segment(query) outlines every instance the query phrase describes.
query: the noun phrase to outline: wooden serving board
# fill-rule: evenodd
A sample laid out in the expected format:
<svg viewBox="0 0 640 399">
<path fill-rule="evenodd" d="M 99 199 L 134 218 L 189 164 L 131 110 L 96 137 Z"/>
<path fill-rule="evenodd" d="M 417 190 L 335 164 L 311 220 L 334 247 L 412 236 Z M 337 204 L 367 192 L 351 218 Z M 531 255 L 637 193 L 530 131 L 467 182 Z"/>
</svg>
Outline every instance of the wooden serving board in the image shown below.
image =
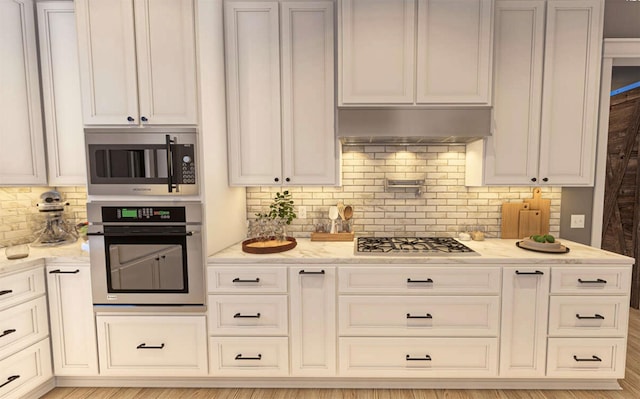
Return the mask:
<svg viewBox="0 0 640 399">
<path fill-rule="evenodd" d="M 353 241 L 354 237 L 354 232 L 348 233 L 325 233 L 311 232 L 311 241 Z"/>
<path fill-rule="evenodd" d="M 269 240 L 250 239 L 242 242 L 242 249 L 244 252 L 256 254 L 269 254 L 283 252 L 295 248 L 298 242 L 292 237 L 286 237 L 286 240 L 277 240 L 273 238 Z"/>
<path fill-rule="evenodd" d="M 550 204 L 551 200 L 541 198 L 542 191 L 540 187 L 536 187 L 533 191 L 533 198 L 524 200 L 525 203 L 529 204 L 530 210 L 540 210 L 540 232 L 535 234 L 548 234 L 550 226 Z M 523 238 L 522 236 L 517 238 Z"/>
<path fill-rule="evenodd" d="M 518 232 L 519 238 L 524 238 L 529 237 L 532 235 L 540 234 L 541 228 L 541 211 L 537 210 L 521 210 L 519 214 L 519 228 Z"/>
<path fill-rule="evenodd" d="M 502 238 L 522 238 L 519 234 L 519 230 L 520 210 L 529 210 L 529 204 L 522 202 L 504 202 L 502 205 L 501 237 Z"/>
</svg>

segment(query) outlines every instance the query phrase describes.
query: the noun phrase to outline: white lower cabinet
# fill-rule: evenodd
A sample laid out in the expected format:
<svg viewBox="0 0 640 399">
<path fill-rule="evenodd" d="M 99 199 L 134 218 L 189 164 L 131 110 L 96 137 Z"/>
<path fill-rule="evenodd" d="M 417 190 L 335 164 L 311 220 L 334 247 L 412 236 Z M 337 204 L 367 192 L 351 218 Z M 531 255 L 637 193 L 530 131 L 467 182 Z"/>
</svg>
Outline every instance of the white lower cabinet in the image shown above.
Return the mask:
<svg viewBox="0 0 640 399">
<path fill-rule="evenodd" d="M 336 267 L 309 265 L 309 267 L 293 267 L 289 269 L 291 289 L 290 297 L 291 311 L 290 317 L 291 327 L 291 362 L 292 366 L 291 375 L 296 376 L 332 376 L 336 374 L 336 303 L 335 299 L 336 287 Z"/>
<path fill-rule="evenodd" d="M 1 359 L 12 353 L 48 336 L 48 324 L 46 304 L 46 298 L 42 296 L 38 298 L 0 312 L 0 359 Z"/>
<path fill-rule="evenodd" d="M 626 339 L 622 338 L 549 338 L 548 347 L 547 376 L 552 377 L 591 378 L 624 378 L 625 370 L 626 346 Z"/>
<path fill-rule="evenodd" d="M 50 347 L 50 343 L 49 339 L 44 339 L 19 352 L 0 361 L 0 398 L 23 398 L 40 385 L 45 383 L 53 377 L 51 365 Z"/>
<path fill-rule="evenodd" d="M 100 364 L 101 375 L 124 376 L 198 376 L 207 374 L 207 352 L 205 316 L 185 316 L 181 315 L 161 316 L 124 316 L 96 315 Z"/>
<path fill-rule="evenodd" d="M 289 362 L 288 339 L 284 337 L 210 337 L 210 343 L 211 363 L 212 374 L 222 376 L 289 376 Z"/>
<path fill-rule="evenodd" d="M 497 376 L 498 342 L 497 338 L 406 338 L 396 337 L 392 338 L 342 337 L 340 341 L 340 367 L 341 375 L 356 377 L 434 377 L 493 377 Z"/>
<path fill-rule="evenodd" d="M 330 266 L 316 263 L 294 265 L 217 265 L 208 267 L 208 323 L 210 376 L 215 377 L 275 377 L 274 381 L 296 381 L 296 377 L 322 378 L 332 382 L 363 378 L 373 378 L 427 382 L 443 379 L 463 383 L 467 380 L 485 380 L 498 385 L 526 380 L 534 384 L 595 379 L 605 383 L 624 377 L 628 328 L 631 265 L 598 264 L 557 266 L 529 263 L 491 265 L 411 264 L 367 264 Z"/>
<path fill-rule="evenodd" d="M 551 278 L 547 359 L 547 377 L 582 378 L 624 378 L 625 370 L 629 309 L 629 292 L 631 276 L 631 268 L 618 268 L 599 265 L 581 268 L 558 267 L 551 270 Z"/>
<path fill-rule="evenodd" d="M 544 377 L 545 373 L 546 346 L 550 272 L 550 267 L 532 267 L 524 265 L 520 267 L 503 267 L 501 343 L 500 352 L 500 377 Z"/>
<path fill-rule="evenodd" d="M 96 335 L 96 327 L 94 317 L 91 292 L 91 281 L 89 264 L 79 265 L 65 265 L 55 264 L 46 266 L 47 288 L 49 306 L 53 360 L 55 375 L 66 376 L 98 375 L 98 357 Z"/>
</svg>

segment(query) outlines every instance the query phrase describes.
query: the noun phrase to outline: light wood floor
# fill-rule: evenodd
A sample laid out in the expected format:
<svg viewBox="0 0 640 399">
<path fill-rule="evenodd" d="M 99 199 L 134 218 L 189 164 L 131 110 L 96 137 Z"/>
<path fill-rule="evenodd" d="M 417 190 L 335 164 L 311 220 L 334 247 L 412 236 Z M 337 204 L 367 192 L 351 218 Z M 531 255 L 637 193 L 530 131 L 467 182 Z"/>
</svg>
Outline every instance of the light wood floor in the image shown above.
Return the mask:
<svg viewBox="0 0 640 399">
<path fill-rule="evenodd" d="M 448 389 L 428 390 L 346 389 L 218 389 L 112 388 L 57 388 L 45 395 L 42 399 L 183 399 L 584 399 L 640 399 L 640 311 L 631 308 L 629 324 L 629 333 L 627 357 L 626 378 L 620 381 L 623 391 L 586 391 L 518 390 L 454 390 Z"/>
</svg>

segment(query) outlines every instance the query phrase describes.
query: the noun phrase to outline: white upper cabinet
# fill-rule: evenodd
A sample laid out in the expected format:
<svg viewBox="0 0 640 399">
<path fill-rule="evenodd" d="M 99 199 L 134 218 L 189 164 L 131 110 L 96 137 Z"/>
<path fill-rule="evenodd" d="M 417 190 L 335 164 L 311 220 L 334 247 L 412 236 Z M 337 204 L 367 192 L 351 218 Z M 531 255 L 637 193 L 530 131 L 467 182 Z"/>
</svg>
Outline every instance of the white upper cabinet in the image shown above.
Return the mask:
<svg viewBox="0 0 640 399">
<path fill-rule="evenodd" d="M 491 30 L 492 0 L 418 0 L 417 73 L 417 103 L 450 103 L 485 104 L 489 103 L 491 48 Z"/>
<path fill-rule="evenodd" d="M 0 64 L 0 144 L 0 185 L 46 185 L 46 172 L 43 133 L 42 128 L 36 42 L 36 33 L 33 0 L 0 0 L 0 53 L 2 57 Z"/>
<path fill-rule="evenodd" d="M 541 129 L 539 177 L 546 183 L 556 185 L 593 185 L 594 177 L 599 101 L 601 54 L 603 33 L 604 1 L 598 0 L 550 0 L 547 5 L 545 62 L 544 67 L 543 95 Z"/>
<path fill-rule="evenodd" d="M 197 95 L 194 10 L 193 0 L 76 0 L 84 124 L 88 125 L 197 124 Z"/>
<path fill-rule="evenodd" d="M 468 145 L 467 153 L 467 185 L 528 185 L 593 186 L 597 129 L 597 118 L 604 1 L 598 0 L 497 0 L 495 5 L 494 64 L 494 130 L 491 138 Z"/>
<path fill-rule="evenodd" d="M 333 17 L 333 3 L 326 1 L 296 2 L 261 2 L 227 1 L 224 9 L 228 122 L 229 164 L 229 180 L 232 185 L 289 185 L 336 184 L 337 159 L 334 132 Z"/>
<path fill-rule="evenodd" d="M 365 105 L 384 104 L 391 105 L 472 104 L 485 105 L 490 104 L 492 15 L 492 0 L 340 0 L 339 19 L 339 105 Z"/>
<path fill-rule="evenodd" d="M 46 1 L 37 3 L 39 46 L 45 127 L 47 146 L 48 184 L 52 186 L 71 185 L 86 185 L 86 167 L 82 115 L 74 6 L 72 1 Z"/>
</svg>

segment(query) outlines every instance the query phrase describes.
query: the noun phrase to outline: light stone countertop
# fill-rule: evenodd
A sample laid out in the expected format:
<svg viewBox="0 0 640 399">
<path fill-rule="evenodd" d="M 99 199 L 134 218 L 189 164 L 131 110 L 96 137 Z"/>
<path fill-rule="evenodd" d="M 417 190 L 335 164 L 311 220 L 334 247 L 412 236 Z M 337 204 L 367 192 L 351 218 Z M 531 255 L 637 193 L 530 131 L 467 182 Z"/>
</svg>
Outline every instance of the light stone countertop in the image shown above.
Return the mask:
<svg viewBox="0 0 640 399">
<path fill-rule="evenodd" d="M 543 264 L 547 265 L 594 264 L 603 264 L 632 265 L 635 259 L 570 241 L 559 239 L 561 243 L 570 249 L 569 253 L 558 254 L 540 253 L 519 248 L 515 245 L 518 239 L 488 239 L 484 241 L 465 241 L 464 244 L 476 251 L 480 255 L 444 256 L 418 256 L 410 255 L 400 256 L 378 255 L 354 255 L 354 242 L 326 242 L 312 241 L 306 238 L 298 238 L 296 247 L 288 251 L 272 254 L 252 254 L 243 252 L 240 242 L 210 256 L 208 260 L 208 265 L 225 264 L 383 264 L 454 264 L 458 265 L 517 264 Z"/>
<path fill-rule="evenodd" d="M 5 253 L 5 248 L 0 248 L 0 275 L 29 268 L 35 265 L 42 264 L 45 259 L 48 264 L 59 263 L 70 263 L 79 265 L 89 265 L 89 253 L 81 249 L 82 240 L 79 240 L 74 243 L 59 246 L 49 247 L 33 247 L 29 246 L 29 256 L 24 258 L 12 260 L 7 259 Z"/>
</svg>

